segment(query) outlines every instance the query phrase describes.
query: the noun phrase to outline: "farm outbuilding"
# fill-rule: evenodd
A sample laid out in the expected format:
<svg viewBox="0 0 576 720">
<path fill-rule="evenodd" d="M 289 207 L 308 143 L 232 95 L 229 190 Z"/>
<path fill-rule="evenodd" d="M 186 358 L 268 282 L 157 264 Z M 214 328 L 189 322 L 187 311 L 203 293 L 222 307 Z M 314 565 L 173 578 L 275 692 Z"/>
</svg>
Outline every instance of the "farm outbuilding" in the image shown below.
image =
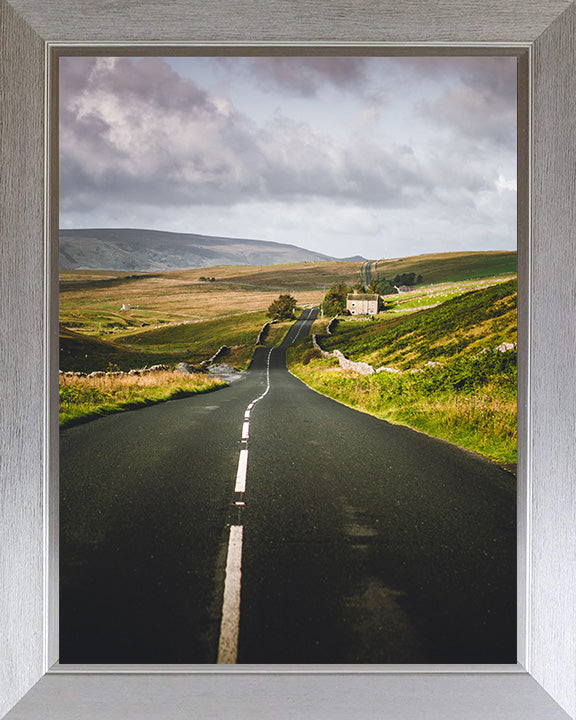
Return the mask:
<svg viewBox="0 0 576 720">
<path fill-rule="evenodd" d="M 347 294 L 347 310 L 353 315 L 373 315 L 378 313 L 378 304 L 379 296 L 376 294 Z"/>
</svg>

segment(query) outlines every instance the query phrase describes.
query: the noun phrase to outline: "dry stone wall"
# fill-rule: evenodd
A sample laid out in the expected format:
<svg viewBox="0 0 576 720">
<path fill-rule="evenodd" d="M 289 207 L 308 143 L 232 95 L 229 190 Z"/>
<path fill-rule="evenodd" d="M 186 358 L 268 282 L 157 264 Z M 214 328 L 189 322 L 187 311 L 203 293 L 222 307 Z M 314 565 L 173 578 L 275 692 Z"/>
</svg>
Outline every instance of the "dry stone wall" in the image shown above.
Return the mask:
<svg viewBox="0 0 576 720">
<path fill-rule="evenodd" d="M 332 318 L 328 324 L 327 328 L 326 329 L 328 335 L 332 334 L 332 331 L 336 325 L 338 320 L 338 316 L 336 316 Z"/>
<path fill-rule="evenodd" d="M 266 336 L 271 323 L 272 322 L 266 322 L 260 331 L 256 341 L 256 345 L 258 345 L 262 344 Z"/>
<path fill-rule="evenodd" d="M 341 368 L 345 370 L 349 370 L 357 372 L 363 375 L 369 375 L 374 373 L 375 371 L 373 367 L 367 363 L 352 361 L 346 358 L 341 351 L 337 350 L 332 352 L 328 352 L 322 349 L 318 342 L 315 334 L 313 334 L 312 339 L 313 347 L 320 351 L 320 352 L 323 357 L 335 357 L 338 361 Z"/>
<path fill-rule="evenodd" d="M 68 377 L 102 377 L 106 376 L 110 377 L 129 376 L 139 376 L 161 371 L 167 371 L 170 369 L 167 365 L 159 364 L 148 368 L 136 369 L 132 369 L 128 371 L 114 371 L 110 372 L 102 371 L 93 371 L 89 373 L 77 371 L 66 371 L 60 370 L 58 374 Z"/>
</svg>

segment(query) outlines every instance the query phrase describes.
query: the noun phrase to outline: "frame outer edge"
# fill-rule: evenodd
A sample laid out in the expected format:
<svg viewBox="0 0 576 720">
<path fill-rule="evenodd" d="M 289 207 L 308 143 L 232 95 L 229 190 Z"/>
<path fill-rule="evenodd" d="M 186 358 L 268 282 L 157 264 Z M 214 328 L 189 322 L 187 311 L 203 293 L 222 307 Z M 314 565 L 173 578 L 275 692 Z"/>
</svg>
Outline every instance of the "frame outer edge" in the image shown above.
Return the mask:
<svg viewBox="0 0 576 720">
<path fill-rule="evenodd" d="M 0 574 L 10 578 L 10 593 L 0 586 L 0 615 L 9 631 L 0 644 L 0 717 L 43 674 L 42 639 L 42 571 L 41 532 L 34 548 L 28 537 L 42 524 L 38 516 L 42 511 L 41 473 L 42 453 L 38 438 L 44 437 L 43 418 L 44 338 L 41 324 L 43 289 L 21 284 L 44 277 L 42 243 L 42 168 L 36 163 L 22 167 L 22 157 L 33 161 L 43 157 L 42 143 L 44 42 L 14 11 L 6 0 L 0 0 L 0 233 L 1 328 L 11 347 L 0 345 L 0 372 L 5 373 L 4 400 L 8 413 L 0 419 L 2 455 L 0 525 Z M 573 617 L 575 567 L 565 578 L 554 558 L 560 544 L 557 537 L 551 552 L 550 529 L 562 523 L 565 557 L 574 557 L 574 491 L 564 487 L 565 506 L 557 499 L 553 508 L 540 502 L 541 488 L 550 480 L 555 487 L 569 484 L 574 474 L 574 412 L 565 393 L 560 406 L 552 409 L 548 392 L 559 398 L 554 375 L 559 369 L 567 379 L 574 380 L 570 352 L 575 340 L 572 314 L 574 306 L 572 237 L 576 222 L 574 203 L 574 127 L 574 62 L 575 14 L 573 5 L 535 41 L 534 123 L 536 142 L 532 190 L 538 201 L 534 216 L 534 285 L 555 278 L 551 296 L 536 292 L 531 317 L 538 331 L 550 326 L 533 348 L 534 375 L 531 384 L 533 405 L 529 416 L 534 428 L 532 443 L 535 504 L 531 514 L 535 531 L 549 535 L 534 541 L 531 635 L 535 638 L 529 657 L 529 672 L 576 718 L 575 622 L 567 627 L 561 620 Z M 547 269 L 546 246 L 558 249 Z M 12 348 L 26 349 L 27 357 L 11 358 Z M 552 428 L 563 436 L 546 448 Z M 553 327 L 565 331 L 561 349 Z M 7 507 L 18 508 L 19 517 L 8 516 Z M 547 602 L 549 607 L 542 620 L 538 614 Z M 568 319 L 564 328 L 557 328 L 560 318 Z M 555 581 L 552 588 L 545 586 L 548 579 Z M 11 620 L 22 620 L 15 629 Z M 553 609 L 561 601 L 562 611 Z M 546 347 L 553 334 L 553 345 Z"/>
<path fill-rule="evenodd" d="M 533 676 L 572 717 L 576 717 L 576 619 L 574 602 L 576 597 L 576 454 L 574 450 L 576 427 L 576 408 L 574 403 L 576 330 L 575 314 L 576 298 L 576 143 L 576 5 L 572 5 L 534 42 L 533 145 L 533 167 L 532 190 L 535 200 L 533 208 L 532 283 L 531 407 L 530 411 L 532 496 L 531 517 L 531 604 L 529 634 L 531 641 L 529 669 Z"/>
<path fill-rule="evenodd" d="M 43 327 L 44 208 L 43 195 L 44 165 L 44 42 L 21 18 L 5 0 L 0 0 L 0 304 L 0 371 L 2 375 L 2 411 L 0 418 L 1 483 L 0 490 L 0 614 L 2 620 L 2 640 L 0 644 L 0 716 L 8 710 L 44 673 L 44 554 L 43 419 L 45 353 Z"/>
</svg>

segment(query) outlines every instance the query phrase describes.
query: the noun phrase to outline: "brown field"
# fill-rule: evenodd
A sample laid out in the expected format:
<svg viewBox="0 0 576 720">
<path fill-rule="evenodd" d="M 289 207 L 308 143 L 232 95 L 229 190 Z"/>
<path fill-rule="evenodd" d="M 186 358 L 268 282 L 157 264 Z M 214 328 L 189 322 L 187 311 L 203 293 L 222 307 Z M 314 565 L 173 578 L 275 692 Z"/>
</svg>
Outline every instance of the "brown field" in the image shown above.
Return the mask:
<svg viewBox="0 0 576 720">
<path fill-rule="evenodd" d="M 97 336 L 117 336 L 140 328 L 193 320 L 202 320 L 257 311 L 264 311 L 279 294 L 287 292 L 295 296 L 300 306 L 309 306 L 321 302 L 325 288 L 340 279 L 352 283 L 358 279 L 360 262 L 311 262 L 271 266 L 224 266 L 167 272 L 159 274 L 130 274 L 111 271 L 63 271 L 60 275 L 60 321 L 66 327 Z M 200 276 L 215 277 L 215 282 L 200 281 Z M 129 310 L 121 310 L 123 305 L 131 306 Z"/>
</svg>

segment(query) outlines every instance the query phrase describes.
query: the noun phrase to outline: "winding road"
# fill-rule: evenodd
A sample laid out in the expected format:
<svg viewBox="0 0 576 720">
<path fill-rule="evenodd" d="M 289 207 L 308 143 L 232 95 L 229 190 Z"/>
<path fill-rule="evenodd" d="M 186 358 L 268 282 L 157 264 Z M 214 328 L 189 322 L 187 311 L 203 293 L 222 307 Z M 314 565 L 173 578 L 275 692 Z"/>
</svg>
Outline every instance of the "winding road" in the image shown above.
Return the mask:
<svg viewBox="0 0 576 720">
<path fill-rule="evenodd" d="M 304 311 L 279 348 L 258 348 L 247 376 L 221 390 L 109 416 L 62 431 L 60 450 L 61 523 L 60 662 L 65 663 L 516 663 L 516 610 L 515 477 L 479 456 L 417 432 L 359 413 L 309 389 L 286 370 L 285 352 L 294 339 L 309 332 L 317 310 Z"/>
</svg>

